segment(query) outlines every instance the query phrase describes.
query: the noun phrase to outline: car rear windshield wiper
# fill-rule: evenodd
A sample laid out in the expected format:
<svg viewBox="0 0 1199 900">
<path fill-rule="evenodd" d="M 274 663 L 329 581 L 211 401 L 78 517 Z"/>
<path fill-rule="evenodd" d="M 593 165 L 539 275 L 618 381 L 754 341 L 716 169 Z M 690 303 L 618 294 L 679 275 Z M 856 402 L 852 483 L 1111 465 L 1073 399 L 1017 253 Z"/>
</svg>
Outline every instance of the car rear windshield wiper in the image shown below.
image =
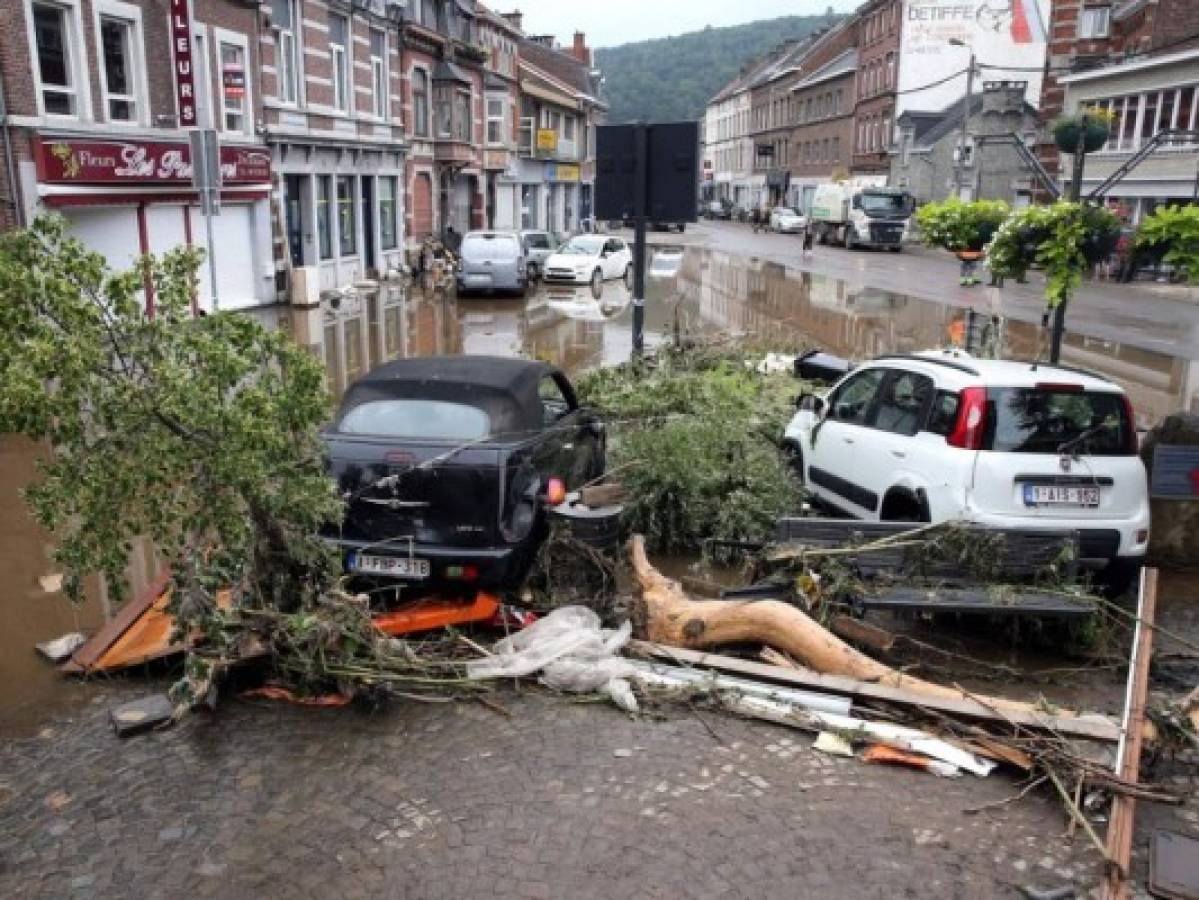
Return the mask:
<svg viewBox="0 0 1199 900">
<path fill-rule="evenodd" d="M 1069 454 L 1075 456 L 1080 455 L 1074 452 L 1075 448 L 1091 439 L 1103 431 L 1118 427 L 1116 421 L 1110 417 L 1099 424 L 1083 432 L 1058 446 L 1057 451 L 1059 455 Z"/>
</svg>

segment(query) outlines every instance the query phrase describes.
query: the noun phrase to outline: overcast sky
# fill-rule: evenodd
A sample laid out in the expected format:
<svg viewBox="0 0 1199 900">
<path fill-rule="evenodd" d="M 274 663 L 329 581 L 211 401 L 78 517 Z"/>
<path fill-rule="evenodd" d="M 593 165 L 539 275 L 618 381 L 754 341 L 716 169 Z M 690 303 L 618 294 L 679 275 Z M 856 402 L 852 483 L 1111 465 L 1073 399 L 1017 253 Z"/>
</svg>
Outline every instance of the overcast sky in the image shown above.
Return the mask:
<svg viewBox="0 0 1199 900">
<path fill-rule="evenodd" d="M 839 12 L 849 11 L 858 4 L 853 0 L 707 0 L 573 0 L 491 0 L 489 6 L 500 13 L 518 9 L 524 14 L 523 27 L 528 35 L 552 34 L 568 46 L 576 29 L 585 32 L 591 47 L 609 46 L 700 30 L 708 25 L 719 27 L 788 15 L 809 15 L 823 13 L 830 5 Z"/>
</svg>

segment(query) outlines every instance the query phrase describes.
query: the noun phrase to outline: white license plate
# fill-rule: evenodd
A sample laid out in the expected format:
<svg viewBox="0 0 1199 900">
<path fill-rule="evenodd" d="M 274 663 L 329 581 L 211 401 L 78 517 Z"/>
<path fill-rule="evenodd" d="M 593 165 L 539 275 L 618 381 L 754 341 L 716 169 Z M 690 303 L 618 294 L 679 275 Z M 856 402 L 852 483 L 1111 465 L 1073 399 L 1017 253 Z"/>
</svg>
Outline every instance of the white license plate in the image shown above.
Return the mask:
<svg viewBox="0 0 1199 900">
<path fill-rule="evenodd" d="M 427 579 L 430 575 L 430 564 L 428 560 L 405 557 L 382 556 L 363 554 L 351 554 L 349 562 L 350 571 L 362 574 L 372 574 L 411 579 Z"/>
<path fill-rule="evenodd" d="M 1037 485 L 1024 485 L 1023 490 L 1024 502 L 1026 506 L 1058 506 L 1088 508 L 1094 508 L 1100 506 L 1100 488 L 1096 487 Z"/>
<path fill-rule="evenodd" d="M 492 276 L 488 274 L 471 274 L 466 277 L 467 284 L 483 286 L 492 284 Z"/>
</svg>

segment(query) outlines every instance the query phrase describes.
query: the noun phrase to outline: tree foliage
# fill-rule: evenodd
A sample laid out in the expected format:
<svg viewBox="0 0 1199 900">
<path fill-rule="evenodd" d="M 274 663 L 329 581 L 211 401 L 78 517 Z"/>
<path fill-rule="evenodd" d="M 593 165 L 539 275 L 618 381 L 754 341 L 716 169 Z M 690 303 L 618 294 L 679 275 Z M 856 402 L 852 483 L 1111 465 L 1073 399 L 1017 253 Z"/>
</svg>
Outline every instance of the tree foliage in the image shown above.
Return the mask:
<svg viewBox="0 0 1199 900">
<path fill-rule="evenodd" d="M 953 252 L 968 250 L 976 251 L 982 249 L 1009 215 L 1010 209 L 1006 203 L 1000 200 L 983 200 L 966 202 L 954 197 L 942 202 L 930 202 L 921 207 L 915 215 L 922 239 L 926 245 L 940 247 Z"/>
<path fill-rule="evenodd" d="M 1044 268 L 1046 277 L 1046 298 L 1051 308 L 1067 300 L 1080 283 L 1084 272 L 1113 252 L 1119 239 L 1121 226 L 1119 217 L 1106 208 L 1064 201 L 1044 206 L 1032 206 L 1016 211 L 1002 224 L 987 248 L 988 263 L 994 272 L 1003 277 L 1019 277 L 1035 263 Z"/>
<path fill-rule="evenodd" d="M 1163 258 L 1167 263 L 1184 272 L 1191 283 L 1199 283 L 1199 206 L 1162 206 L 1142 221 L 1136 239 L 1136 247 L 1164 250 Z"/>
<path fill-rule="evenodd" d="M 66 234 L 62 219 L 48 216 L 0 241 L 0 428 L 47 442 L 54 451 L 25 495 L 37 519 L 55 535 L 68 595 L 78 600 L 84 576 L 98 572 L 118 597 L 126 590 L 122 576 L 132 542 L 147 539 L 172 568 L 176 619 L 187 628 L 212 612 L 218 588 L 231 588 L 240 606 L 293 609 L 323 592 L 336 576 L 334 561 L 315 534 L 321 523 L 340 518 L 341 504 L 324 470 L 319 429 L 330 411 L 322 366 L 282 333 L 269 331 L 248 316 L 227 312 L 195 318 L 191 313 L 200 251 L 182 247 L 159 257 L 144 257 L 130 272 L 112 272 L 103 258 Z M 151 283 L 157 312 L 147 316 L 142 291 Z"/>
<path fill-rule="evenodd" d="M 768 540 L 775 520 L 796 507 L 800 487 L 789 471 L 778 444 L 800 385 L 790 374 L 759 375 L 747 354 L 702 349 L 664 352 L 648 371 L 632 364 L 598 371 L 583 378 L 578 386 L 582 402 L 605 413 L 610 421 L 609 463 L 629 492 L 625 522 L 632 531 L 643 534 L 653 549 L 674 554 L 710 550 L 709 540 Z"/>
<path fill-rule="evenodd" d="M 701 31 L 596 50 L 596 64 L 605 74 L 605 95 L 611 106 L 608 121 L 615 124 L 637 121 L 680 121 L 701 119 L 707 102 L 737 74 L 742 65 L 774 48 L 784 41 L 805 36 L 822 27 L 834 24 L 840 19 L 830 10 L 823 15 L 791 16 L 723 28 L 707 28 Z"/>
</svg>

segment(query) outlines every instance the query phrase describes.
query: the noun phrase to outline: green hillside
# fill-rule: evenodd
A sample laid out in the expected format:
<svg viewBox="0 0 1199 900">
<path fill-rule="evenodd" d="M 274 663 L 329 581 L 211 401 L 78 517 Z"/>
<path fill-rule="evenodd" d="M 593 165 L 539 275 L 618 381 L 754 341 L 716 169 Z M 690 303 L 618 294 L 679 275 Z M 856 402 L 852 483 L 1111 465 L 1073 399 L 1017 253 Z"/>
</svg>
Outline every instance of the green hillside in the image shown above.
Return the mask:
<svg viewBox="0 0 1199 900">
<path fill-rule="evenodd" d="M 594 56 L 606 79 L 605 95 L 611 106 L 608 123 L 616 124 L 643 119 L 647 121 L 673 121 L 699 118 L 710 98 L 739 71 L 742 64 L 768 51 L 785 40 L 802 37 L 823 26 L 831 24 L 839 18 L 830 7 L 824 15 L 783 17 L 730 27 L 706 29 L 677 36 L 597 49 Z"/>
</svg>

